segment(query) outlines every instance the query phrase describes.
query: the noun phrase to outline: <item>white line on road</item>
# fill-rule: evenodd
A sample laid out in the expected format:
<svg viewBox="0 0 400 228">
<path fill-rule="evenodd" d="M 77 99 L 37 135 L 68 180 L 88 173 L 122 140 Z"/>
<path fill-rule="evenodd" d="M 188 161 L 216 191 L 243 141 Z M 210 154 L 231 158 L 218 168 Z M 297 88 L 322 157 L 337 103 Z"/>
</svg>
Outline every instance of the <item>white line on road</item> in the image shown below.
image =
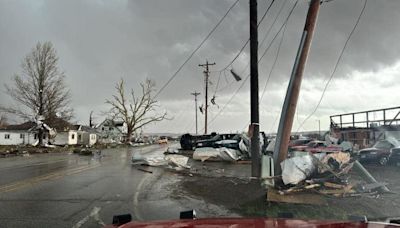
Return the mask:
<svg viewBox="0 0 400 228">
<path fill-rule="evenodd" d="M 83 225 L 88 221 L 90 217 L 93 217 L 96 222 L 100 225 L 105 226 L 106 224 L 99 218 L 99 214 L 98 214 L 101 209 L 101 207 L 97 207 L 95 206 L 90 213 L 75 224 L 72 228 L 79 228 Z"/>
<path fill-rule="evenodd" d="M 146 180 L 148 176 L 146 174 L 142 179 L 138 185 L 136 189 L 136 191 L 133 198 L 133 208 L 135 216 L 137 220 L 143 220 L 143 219 L 140 214 L 139 209 L 139 204 L 138 199 L 142 186 L 143 185 L 145 180 Z"/>
</svg>

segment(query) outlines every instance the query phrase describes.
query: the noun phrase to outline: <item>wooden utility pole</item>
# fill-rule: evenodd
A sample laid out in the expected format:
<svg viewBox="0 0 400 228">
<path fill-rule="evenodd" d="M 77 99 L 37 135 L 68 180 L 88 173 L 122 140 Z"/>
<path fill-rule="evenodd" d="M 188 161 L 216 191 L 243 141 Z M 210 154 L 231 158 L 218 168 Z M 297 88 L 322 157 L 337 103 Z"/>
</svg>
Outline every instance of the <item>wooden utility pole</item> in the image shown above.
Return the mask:
<svg viewBox="0 0 400 228">
<path fill-rule="evenodd" d="M 207 59 L 205 64 L 200 64 L 198 65 L 205 68 L 205 70 L 203 71 L 205 78 L 205 125 L 204 130 L 205 128 L 205 133 L 203 134 L 207 134 L 207 127 L 208 119 L 207 121 L 208 115 L 208 81 L 210 72 L 209 70 L 209 66 L 212 65 L 216 65 L 216 63 L 208 63 L 208 61 Z"/>
<path fill-rule="evenodd" d="M 287 158 L 287 154 L 290 137 L 299 94 L 303 75 L 314 32 L 320 6 L 320 0 L 311 0 L 303 33 L 300 45 L 297 54 L 294 66 L 292 72 L 285 99 L 280 120 L 273 157 L 274 159 L 274 175 L 280 175 L 282 171 L 281 168 L 280 163 Z"/>
<path fill-rule="evenodd" d="M 261 173 L 260 148 L 259 123 L 259 97 L 258 74 L 258 44 L 257 5 L 257 0 L 250 0 L 250 52 L 250 96 L 251 110 L 250 137 L 250 146 L 252 165 L 252 177 L 260 177 Z"/>
<path fill-rule="evenodd" d="M 90 112 L 89 121 L 89 125 L 92 129 L 93 125 L 93 111 Z"/>
<path fill-rule="evenodd" d="M 195 91 L 194 93 L 191 93 L 191 95 L 194 95 L 195 99 L 195 123 L 196 129 L 195 127 L 196 131 L 196 136 L 198 133 L 198 128 L 197 113 L 197 96 L 200 95 L 200 92 Z"/>
</svg>

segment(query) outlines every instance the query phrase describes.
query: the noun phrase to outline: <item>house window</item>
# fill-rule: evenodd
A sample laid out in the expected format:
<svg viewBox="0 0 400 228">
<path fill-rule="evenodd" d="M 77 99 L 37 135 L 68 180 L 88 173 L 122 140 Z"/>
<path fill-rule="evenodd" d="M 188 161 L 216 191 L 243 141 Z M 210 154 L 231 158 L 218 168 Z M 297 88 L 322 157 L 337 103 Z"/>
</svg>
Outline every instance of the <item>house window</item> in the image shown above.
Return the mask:
<svg viewBox="0 0 400 228">
<path fill-rule="evenodd" d="M 102 131 L 104 131 L 104 127 L 102 127 Z"/>
<path fill-rule="evenodd" d="M 10 139 L 10 134 L 5 134 L 5 139 Z"/>
<path fill-rule="evenodd" d="M 24 134 L 20 134 L 20 139 L 23 139 L 24 138 Z"/>
<path fill-rule="evenodd" d="M 34 134 L 34 138 L 35 140 L 39 137 L 38 136 L 37 134 Z"/>
<path fill-rule="evenodd" d="M 71 137 L 72 141 L 75 137 L 75 134 L 72 134 Z"/>
<path fill-rule="evenodd" d="M 81 135 L 78 135 L 78 139 L 80 142 L 81 139 Z"/>
</svg>

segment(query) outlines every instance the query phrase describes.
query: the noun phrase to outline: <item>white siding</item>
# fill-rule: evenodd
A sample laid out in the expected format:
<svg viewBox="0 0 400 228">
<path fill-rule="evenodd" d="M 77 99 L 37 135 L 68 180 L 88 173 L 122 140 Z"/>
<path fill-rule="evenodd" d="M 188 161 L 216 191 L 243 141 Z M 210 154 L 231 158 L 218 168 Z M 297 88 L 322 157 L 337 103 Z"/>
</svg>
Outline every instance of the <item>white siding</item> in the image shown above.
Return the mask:
<svg viewBox="0 0 400 228">
<path fill-rule="evenodd" d="M 54 139 L 53 144 L 56 145 L 67 145 L 68 143 L 68 136 L 69 136 L 68 132 L 57 132 L 57 133 Z"/>
<path fill-rule="evenodd" d="M 69 135 L 68 138 L 68 145 L 77 145 L 78 143 L 78 135 L 76 131 L 69 131 L 68 134 Z"/>
<path fill-rule="evenodd" d="M 0 132 L 0 145 L 21 145 L 32 144 L 36 141 L 38 141 L 34 139 L 34 133 L 29 133 L 21 131 L 21 132 L 12 131 L 8 132 L 4 131 L 2 132 Z M 6 137 L 7 134 L 7 139 Z"/>
<path fill-rule="evenodd" d="M 97 135 L 92 133 L 88 134 L 90 135 L 89 138 L 89 144 L 90 146 L 94 145 L 97 141 Z"/>
</svg>

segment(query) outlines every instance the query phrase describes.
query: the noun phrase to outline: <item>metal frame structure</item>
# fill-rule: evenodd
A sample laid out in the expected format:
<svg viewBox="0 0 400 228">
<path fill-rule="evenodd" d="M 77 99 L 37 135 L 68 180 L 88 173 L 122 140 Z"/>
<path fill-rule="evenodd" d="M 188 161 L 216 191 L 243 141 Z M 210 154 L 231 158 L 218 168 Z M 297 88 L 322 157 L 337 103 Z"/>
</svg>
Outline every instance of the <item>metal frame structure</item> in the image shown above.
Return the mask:
<svg viewBox="0 0 400 228">
<path fill-rule="evenodd" d="M 370 110 L 366 111 L 357 112 L 341 114 L 330 116 L 331 130 L 339 133 L 342 140 L 350 141 L 361 146 L 375 143 L 378 140 L 385 138 L 385 132 L 390 131 L 400 131 L 400 107 L 390 107 L 392 108 Z M 351 121 L 345 120 L 346 119 L 351 119 Z M 361 118 L 363 120 L 356 120 Z"/>
</svg>

